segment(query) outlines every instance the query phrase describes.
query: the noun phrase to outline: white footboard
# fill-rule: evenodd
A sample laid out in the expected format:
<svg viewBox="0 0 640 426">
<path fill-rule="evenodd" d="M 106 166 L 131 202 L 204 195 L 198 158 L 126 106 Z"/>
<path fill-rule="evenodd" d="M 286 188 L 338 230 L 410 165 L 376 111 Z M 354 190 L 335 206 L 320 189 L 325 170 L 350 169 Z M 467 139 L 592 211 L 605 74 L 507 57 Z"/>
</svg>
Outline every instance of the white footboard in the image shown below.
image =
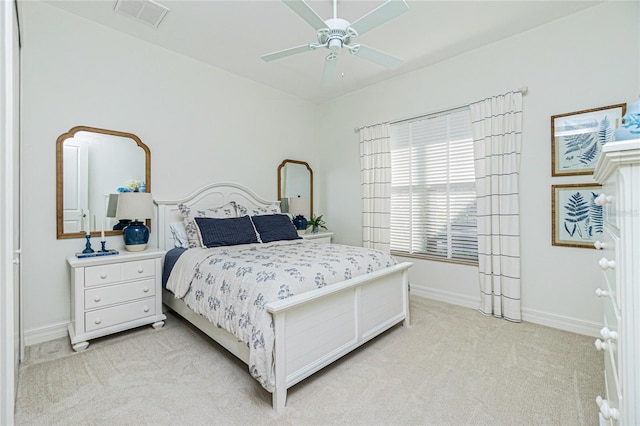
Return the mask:
<svg viewBox="0 0 640 426">
<path fill-rule="evenodd" d="M 274 355 L 276 382 L 276 387 L 273 393 L 273 408 L 280 412 L 285 406 L 287 389 L 401 321 L 408 327 L 410 321 L 408 301 L 408 268 L 413 264 L 406 262 L 392 267 L 352 279 L 342 283 L 319 289 L 283 300 L 266 304 L 267 310 L 273 315 L 275 330 L 275 348 Z"/>
</svg>

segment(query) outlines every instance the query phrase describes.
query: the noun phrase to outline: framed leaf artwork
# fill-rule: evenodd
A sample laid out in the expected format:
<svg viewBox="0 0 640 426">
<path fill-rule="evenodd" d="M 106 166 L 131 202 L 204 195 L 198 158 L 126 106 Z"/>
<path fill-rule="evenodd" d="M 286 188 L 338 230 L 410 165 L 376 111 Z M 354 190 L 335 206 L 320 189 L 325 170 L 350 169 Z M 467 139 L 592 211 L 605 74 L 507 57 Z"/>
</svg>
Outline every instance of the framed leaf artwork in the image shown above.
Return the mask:
<svg viewBox="0 0 640 426">
<path fill-rule="evenodd" d="M 602 146 L 613 139 L 614 132 L 622 123 L 622 117 L 626 111 L 626 104 L 618 104 L 609 106 L 551 116 L 552 162 L 552 176 L 588 175 L 593 173 L 596 164 L 602 151 Z"/>
<path fill-rule="evenodd" d="M 595 198 L 601 193 L 601 185 L 595 184 L 564 184 L 560 185 L 552 185 L 552 245 L 572 247 L 592 248 L 595 241 L 602 238 L 604 227 L 603 207 L 595 204 Z"/>
</svg>

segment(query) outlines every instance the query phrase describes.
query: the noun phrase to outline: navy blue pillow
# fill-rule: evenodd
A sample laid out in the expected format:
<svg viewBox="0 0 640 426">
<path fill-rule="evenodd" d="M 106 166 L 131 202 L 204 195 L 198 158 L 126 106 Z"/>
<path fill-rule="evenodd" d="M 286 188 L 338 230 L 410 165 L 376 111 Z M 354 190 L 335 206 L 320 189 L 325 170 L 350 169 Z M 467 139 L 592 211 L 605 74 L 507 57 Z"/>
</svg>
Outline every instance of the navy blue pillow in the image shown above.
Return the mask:
<svg viewBox="0 0 640 426">
<path fill-rule="evenodd" d="M 282 214 L 273 214 L 271 215 L 259 215 L 251 217 L 256 230 L 260 236 L 261 241 L 265 243 L 282 240 L 290 240 L 301 239 L 288 215 Z"/>
<path fill-rule="evenodd" d="M 206 247 L 215 247 L 255 243 L 259 243 L 253 224 L 248 216 L 234 218 L 214 218 L 198 217 L 194 218 L 201 237 L 202 244 Z"/>
</svg>

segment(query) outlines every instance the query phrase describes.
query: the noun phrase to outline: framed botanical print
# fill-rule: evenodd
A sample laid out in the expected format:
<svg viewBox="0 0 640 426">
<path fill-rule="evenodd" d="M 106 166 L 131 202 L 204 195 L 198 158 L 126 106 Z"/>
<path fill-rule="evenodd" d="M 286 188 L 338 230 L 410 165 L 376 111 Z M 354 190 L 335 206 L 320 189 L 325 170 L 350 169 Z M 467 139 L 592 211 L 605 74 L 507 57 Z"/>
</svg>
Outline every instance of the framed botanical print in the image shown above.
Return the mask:
<svg viewBox="0 0 640 426">
<path fill-rule="evenodd" d="M 561 185 L 552 185 L 552 244 L 560 246 L 592 248 L 595 241 L 602 238 L 604 227 L 603 208 L 595 203 L 596 197 L 601 193 L 601 185 L 595 184 L 565 184 Z"/>
<path fill-rule="evenodd" d="M 617 104 L 604 107 L 551 116 L 552 162 L 552 176 L 588 175 L 593 173 L 596 164 L 602 151 L 602 146 L 613 139 L 615 129 L 622 124 L 622 117 L 626 111 L 626 104 Z"/>
</svg>

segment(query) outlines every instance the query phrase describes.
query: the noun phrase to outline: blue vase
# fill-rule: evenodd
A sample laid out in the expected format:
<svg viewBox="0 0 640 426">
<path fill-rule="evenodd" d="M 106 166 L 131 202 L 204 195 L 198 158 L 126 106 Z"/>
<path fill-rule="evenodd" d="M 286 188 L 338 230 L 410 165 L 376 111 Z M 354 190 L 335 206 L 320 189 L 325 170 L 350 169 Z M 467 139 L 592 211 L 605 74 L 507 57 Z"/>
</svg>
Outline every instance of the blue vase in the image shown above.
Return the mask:
<svg viewBox="0 0 640 426">
<path fill-rule="evenodd" d="M 306 230 L 307 226 L 307 220 L 304 216 L 300 215 L 298 215 L 293 219 L 293 223 L 297 230 Z"/>
<path fill-rule="evenodd" d="M 133 221 L 123 229 L 123 237 L 126 249 L 129 251 L 141 251 L 145 250 L 149 239 L 149 229 L 143 222 L 137 221 Z"/>
</svg>

